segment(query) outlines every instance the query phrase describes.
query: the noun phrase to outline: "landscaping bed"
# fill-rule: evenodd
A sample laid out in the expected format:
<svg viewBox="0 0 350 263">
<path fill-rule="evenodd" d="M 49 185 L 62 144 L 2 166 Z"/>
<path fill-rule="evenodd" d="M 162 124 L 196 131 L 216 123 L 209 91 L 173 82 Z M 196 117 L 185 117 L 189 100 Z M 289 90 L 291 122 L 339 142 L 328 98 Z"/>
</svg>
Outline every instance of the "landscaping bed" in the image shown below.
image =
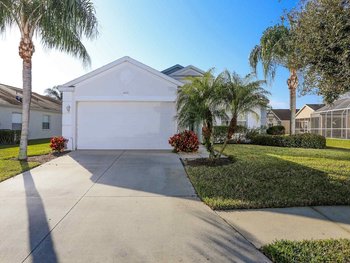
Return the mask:
<svg viewBox="0 0 350 263">
<path fill-rule="evenodd" d="M 234 159 L 232 158 L 228 158 L 224 157 L 226 158 L 222 158 L 210 160 L 209 158 L 203 158 L 189 159 L 185 159 L 183 164 L 194 167 L 201 166 L 208 166 L 212 167 L 228 165 L 233 163 L 234 161 Z"/>
<path fill-rule="evenodd" d="M 223 166 L 210 167 L 206 165 L 194 166 L 187 165 L 186 169 L 190 179 L 201 199 L 213 209 L 258 208 L 321 205 L 350 205 L 350 150 L 342 149 L 308 149 L 276 147 L 252 145 L 228 145 L 224 154 L 233 158 L 236 162 Z"/>
<path fill-rule="evenodd" d="M 331 240 L 305 241 L 277 241 L 271 244 L 267 245 L 262 248 L 263 253 L 270 258 L 273 262 L 284 263 L 296 262 L 301 263 L 336 262 L 350 262 L 350 240 L 344 239 Z"/>
</svg>

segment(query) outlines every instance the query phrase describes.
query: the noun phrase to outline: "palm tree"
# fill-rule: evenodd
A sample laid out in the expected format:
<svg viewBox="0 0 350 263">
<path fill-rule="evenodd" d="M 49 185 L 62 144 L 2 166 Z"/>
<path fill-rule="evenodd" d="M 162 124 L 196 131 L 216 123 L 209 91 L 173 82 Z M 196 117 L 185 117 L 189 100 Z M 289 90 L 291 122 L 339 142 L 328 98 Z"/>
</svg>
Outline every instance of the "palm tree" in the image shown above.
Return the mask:
<svg viewBox="0 0 350 263">
<path fill-rule="evenodd" d="M 82 59 L 84 64 L 90 64 L 90 58 L 85 47 L 81 42 L 82 36 L 91 39 L 97 35 L 97 20 L 95 14 L 95 9 L 92 1 L 87 0 L 0 0 L 0 32 L 4 32 L 8 28 L 15 26 L 19 29 L 21 36 L 19 47 L 19 54 L 23 61 L 23 86 L 22 119 L 22 126 L 19 155 L 18 160 L 27 160 L 28 132 L 32 85 L 32 57 L 35 50 L 33 40 L 34 35 L 40 38 L 43 46 L 60 50 Z"/>
<path fill-rule="evenodd" d="M 292 30 L 284 25 L 275 25 L 275 26 L 267 28 L 264 32 L 260 40 L 260 44 L 254 47 L 249 58 L 250 64 L 253 69 L 254 73 L 256 73 L 258 63 L 261 62 L 265 79 L 274 79 L 277 67 L 280 66 L 287 68 L 290 73 L 287 83 L 290 93 L 290 109 L 291 113 L 290 126 L 290 134 L 295 134 L 296 95 L 296 91 L 298 84 L 298 78 L 297 74 L 299 67 L 297 64 L 297 50 L 295 47 Z"/>
<path fill-rule="evenodd" d="M 202 133 L 205 145 L 210 155 L 211 159 L 215 157 L 215 152 L 213 146 L 213 127 L 216 116 L 222 116 L 225 111 L 220 111 L 215 108 L 213 103 L 213 99 L 218 86 L 221 85 L 221 79 L 213 77 L 213 70 L 208 70 L 202 77 L 188 77 L 188 83 L 183 86 L 178 90 L 177 109 L 177 119 L 179 127 L 187 128 L 193 125 L 202 125 Z"/>
<path fill-rule="evenodd" d="M 220 76 L 224 84 L 219 86 L 218 87 L 215 100 L 218 107 L 223 108 L 230 116 L 230 121 L 226 138 L 218 156 L 218 158 L 221 156 L 228 142 L 236 131 L 238 118 L 240 116 L 250 113 L 259 118 L 259 115 L 256 111 L 257 108 L 266 107 L 269 101 L 267 97 L 270 93 L 261 86 L 267 82 L 259 80 L 254 80 L 254 76 L 250 74 L 242 78 L 236 72 L 231 73 L 226 70 Z"/>
<path fill-rule="evenodd" d="M 62 94 L 63 93 L 58 90 L 58 86 L 55 86 L 51 88 L 48 88 L 44 91 L 47 96 L 51 97 L 60 101 L 62 101 L 63 97 Z"/>
</svg>

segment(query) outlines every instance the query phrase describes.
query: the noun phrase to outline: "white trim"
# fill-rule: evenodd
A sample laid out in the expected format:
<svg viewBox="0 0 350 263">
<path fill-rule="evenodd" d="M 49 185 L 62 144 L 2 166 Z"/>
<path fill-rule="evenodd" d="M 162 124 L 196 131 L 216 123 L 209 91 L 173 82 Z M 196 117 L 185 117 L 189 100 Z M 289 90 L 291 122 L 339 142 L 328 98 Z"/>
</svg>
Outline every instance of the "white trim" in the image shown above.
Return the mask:
<svg viewBox="0 0 350 263">
<path fill-rule="evenodd" d="M 58 90 L 61 92 L 74 92 L 75 88 L 74 86 L 68 86 L 62 85 L 58 87 Z"/>
<path fill-rule="evenodd" d="M 81 82 L 94 77 L 112 68 L 125 62 L 128 62 L 157 76 L 161 78 L 178 86 L 180 86 L 184 85 L 183 83 L 172 78 L 148 66 L 136 60 L 131 58 L 131 57 L 126 56 L 99 68 L 88 73 L 69 82 L 61 86 L 64 86 L 69 87 L 74 86 Z"/>
<path fill-rule="evenodd" d="M 145 102 L 175 102 L 176 100 L 176 96 L 77 96 L 75 99 L 76 102 L 89 101 L 121 101 L 125 102 L 129 101 L 140 102 L 144 101 Z"/>
</svg>

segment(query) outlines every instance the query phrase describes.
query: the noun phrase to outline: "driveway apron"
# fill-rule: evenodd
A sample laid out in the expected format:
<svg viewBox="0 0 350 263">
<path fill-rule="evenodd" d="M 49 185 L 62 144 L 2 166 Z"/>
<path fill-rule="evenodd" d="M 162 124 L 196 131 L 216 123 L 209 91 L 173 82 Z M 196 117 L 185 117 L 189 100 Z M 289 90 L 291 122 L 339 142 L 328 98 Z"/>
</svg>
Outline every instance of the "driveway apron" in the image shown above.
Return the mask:
<svg viewBox="0 0 350 263">
<path fill-rule="evenodd" d="M 0 242 L 0 262 L 220 262 L 268 262 L 267 258 L 257 250 L 245 239 L 198 199 L 193 188 L 177 155 L 166 151 L 76 151 L 0 183 L 0 233 L 2 242 Z"/>
</svg>

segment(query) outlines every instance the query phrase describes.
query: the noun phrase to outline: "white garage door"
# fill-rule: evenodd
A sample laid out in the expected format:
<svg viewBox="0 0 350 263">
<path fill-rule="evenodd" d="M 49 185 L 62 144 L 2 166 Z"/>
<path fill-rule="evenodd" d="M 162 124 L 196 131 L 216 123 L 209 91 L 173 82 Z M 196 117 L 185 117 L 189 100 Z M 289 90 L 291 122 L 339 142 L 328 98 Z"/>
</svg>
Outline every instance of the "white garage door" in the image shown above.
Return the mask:
<svg viewBox="0 0 350 263">
<path fill-rule="evenodd" d="M 77 106 L 77 149 L 170 149 L 168 142 L 169 137 L 175 133 L 175 103 L 171 102 L 79 102 Z"/>
</svg>

